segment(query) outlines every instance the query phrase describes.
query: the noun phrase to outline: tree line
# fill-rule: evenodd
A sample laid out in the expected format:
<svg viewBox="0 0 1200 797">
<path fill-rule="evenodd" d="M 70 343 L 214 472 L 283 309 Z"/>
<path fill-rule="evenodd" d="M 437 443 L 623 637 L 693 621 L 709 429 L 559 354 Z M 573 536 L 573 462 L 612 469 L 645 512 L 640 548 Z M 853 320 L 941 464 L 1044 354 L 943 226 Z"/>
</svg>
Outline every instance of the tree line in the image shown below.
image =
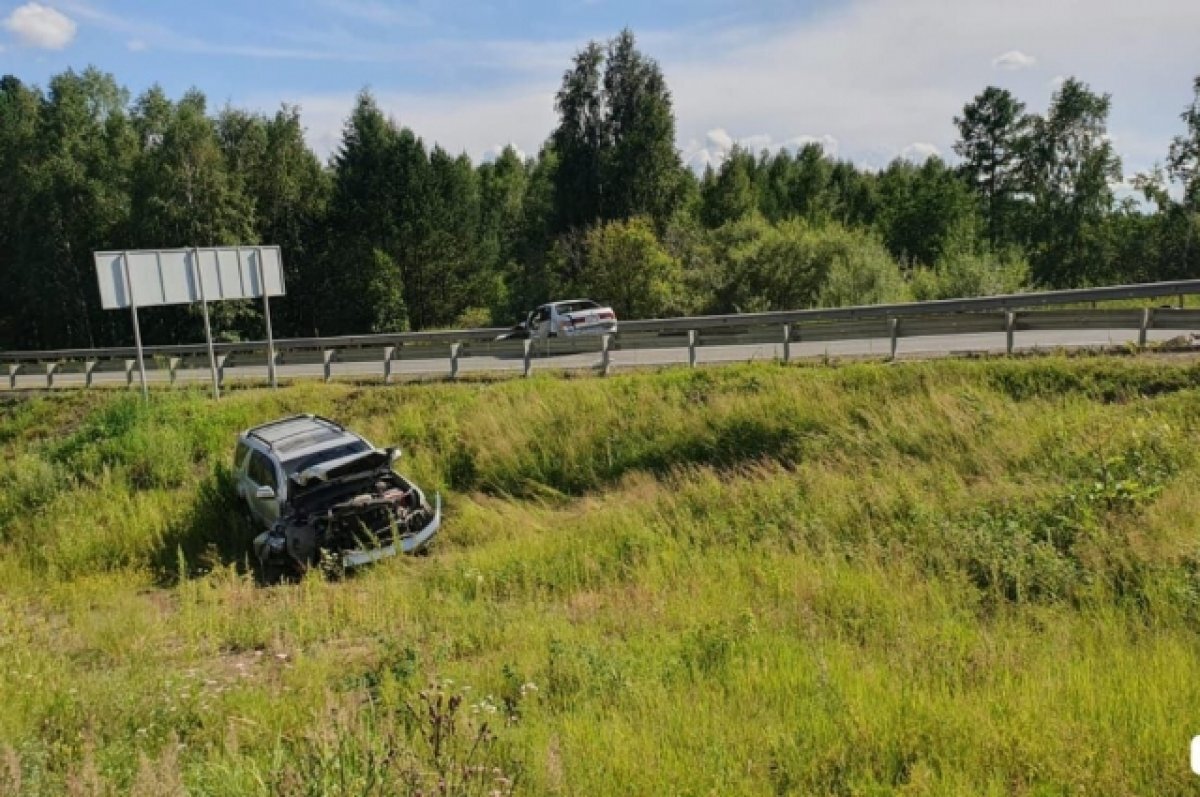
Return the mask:
<svg viewBox="0 0 1200 797">
<path fill-rule="evenodd" d="M 0 77 L 0 348 L 44 348 L 127 344 L 132 333 L 125 314 L 101 310 L 91 253 L 100 250 L 265 243 L 282 247 L 288 296 L 272 305 L 277 335 L 325 335 L 509 324 L 524 310 L 551 298 L 582 294 L 612 303 L 622 317 L 749 311 L 978 295 L 1036 287 L 1060 287 L 1189 277 L 1200 273 L 1200 76 L 1162 165 L 1132 181 L 1136 195 L 1114 196 L 1122 167 L 1106 131 L 1111 98 L 1072 78 L 1060 84 L 1045 115 L 1030 113 L 1012 92 L 988 86 L 955 117 L 957 165 L 933 156 L 919 165 L 899 158 L 877 172 L 831 156 L 818 144 L 756 153 L 736 146 L 717 168 L 695 174 L 677 151 L 671 94 L 660 68 L 625 30 L 608 42 L 591 42 L 572 58 L 555 99 L 558 123 L 537 155 L 523 160 L 511 146 L 484 164 L 431 145 L 383 113 L 369 91 L 359 93 L 334 156 L 325 164 L 306 145 L 298 107 L 284 105 L 272 117 L 227 106 L 214 112 L 197 89 L 173 101 L 157 86 L 134 98 L 113 77 L 94 68 L 55 75 L 44 90 L 12 76 Z M 144 337 L 159 343 L 198 340 L 197 308 L 167 307 L 142 312 Z M 263 320 L 254 302 L 226 302 L 212 307 L 215 330 L 224 339 L 260 338 Z"/>
</svg>

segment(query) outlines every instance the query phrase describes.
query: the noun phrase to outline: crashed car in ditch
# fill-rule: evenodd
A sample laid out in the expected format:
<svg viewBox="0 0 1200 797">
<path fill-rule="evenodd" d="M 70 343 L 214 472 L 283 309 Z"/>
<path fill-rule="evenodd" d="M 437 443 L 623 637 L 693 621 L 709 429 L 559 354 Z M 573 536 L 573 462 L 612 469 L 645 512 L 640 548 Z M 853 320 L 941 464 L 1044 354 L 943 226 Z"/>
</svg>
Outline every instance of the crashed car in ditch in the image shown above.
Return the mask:
<svg viewBox="0 0 1200 797">
<path fill-rule="evenodd" d="M 574 299 L 547 303 L 528 313 L 525 319 L 506 332 L 498 336 L 496 340 L 519 339 L 538 339 L 565 336 L 611 334 L 617 332 L 618 322 L 614 309 L 589 299 Z"/>
<path fill-rule="evenodd" d="M 379 449 L 360 436 L 330 420 L 312 414 L 283 418 L 248 429 L 239 435 L 234 456 L 234 477 L 239 497 L 244 500 L 253 519 L 265 529 L 253 540 L 253 549 L 267 583 L 300 574 L 321 561 L 352 569 L 400 552 L 422 552 L 438 531 L 441 519 L 440 494 L 431 505 L 422 490 L 392 468 L 401 455 L 397 448 Z"/>
</svg>

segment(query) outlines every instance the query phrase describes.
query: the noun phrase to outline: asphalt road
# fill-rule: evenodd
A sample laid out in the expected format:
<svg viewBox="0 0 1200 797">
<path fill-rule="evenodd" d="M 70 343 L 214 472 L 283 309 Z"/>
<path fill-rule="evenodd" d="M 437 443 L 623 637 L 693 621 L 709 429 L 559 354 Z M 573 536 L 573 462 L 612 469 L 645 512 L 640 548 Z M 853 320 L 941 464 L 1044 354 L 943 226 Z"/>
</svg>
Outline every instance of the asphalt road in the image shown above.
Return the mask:
<svg viewBox="0 0 1200 797">
<path fill-rule="evenodd" d="M 1021 351 L 1120 346 L 1137 340 L 1137 330 L 1116 329 L 1112 330 L 1033 331 L 1015 332 L 1015 347 Z M 897 355 L 926 357 L 985 352 L 1003 353 L 1007 342 L 1004 333 L 967 334 L 900 338 Z M 820 342 L 798 342 L 791 345 L 792 359 L 831 357 L 887 357 L 890 351 L 889 338 Z M 697 363 L 719 363 L 782 359 L 782 343 L 699 346 L 697 350 Z M 611 353 L 611 367 L 615 370 L 687 363 L 687 347 L 620 350 Z M 460 358 L 459 374 L 521 372 L 524 363 L 520 357 L 477 356 Z M 450 367 L 448 359 L 399 360 L 392 361 L 393 379 L 448 376 Z M 534 358 L 532 370 L 597 368 L 600 362 L 599 351 Z M 380 361 L 360 362 L 334 362 L 333 378 L 383 378 L 383 365 Z M 324 371 L 320 363 L 282 364 L 276 369 L 280 380 L 321 377 Z M 265 382 L 267 368 L 260 366 L 228 366 L 225 371 L 225 382 Z M 16 389 L 46 388 L 45 372 L 31 366 L 17 376 Z M 53 388 L 81 387 L 85 382 L 82 372 L 67 370 L 55 374 Z M 124 371 L 96 371 L 93 384 L 113 386 L 126 384 Z M 180 369 L 176 376 L 179 383 L 209 382 L 210 376 L 208 369 Z M 147 362 L 147 380 L 152 384 L 168 383 L 169 373 Z M 1148 339 L 1153 342 L 1175 338 L 1182 333 L 1171 330 L 1149 330 Z M 9 388 L 8 379 L 1 379 L 0 390 Z M 139 382 L 135 371 L 134 386 Z"/>
</svg>

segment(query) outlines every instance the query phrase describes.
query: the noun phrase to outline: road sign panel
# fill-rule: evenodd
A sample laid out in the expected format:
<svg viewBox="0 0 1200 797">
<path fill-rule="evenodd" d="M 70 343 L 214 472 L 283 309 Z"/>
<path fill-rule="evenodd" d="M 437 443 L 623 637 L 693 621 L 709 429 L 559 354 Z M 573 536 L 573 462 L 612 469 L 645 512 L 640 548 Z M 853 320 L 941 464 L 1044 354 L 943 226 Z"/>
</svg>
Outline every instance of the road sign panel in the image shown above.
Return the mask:
<svg viewBox="0 0 1200 797">
<path fill-rule="evenodd" d="M 128 309 L 133 302 L 142 307 L 237 299 L 260 298 L 266 296 L 280 296 L 285 294 L 280 249 L 275 246 L 245 246 L 241 247 L 203 247 L 196 249 L 143 250 L 96 252 L 94 256 L 102 304 L 105 309 Z"/>
</svg>

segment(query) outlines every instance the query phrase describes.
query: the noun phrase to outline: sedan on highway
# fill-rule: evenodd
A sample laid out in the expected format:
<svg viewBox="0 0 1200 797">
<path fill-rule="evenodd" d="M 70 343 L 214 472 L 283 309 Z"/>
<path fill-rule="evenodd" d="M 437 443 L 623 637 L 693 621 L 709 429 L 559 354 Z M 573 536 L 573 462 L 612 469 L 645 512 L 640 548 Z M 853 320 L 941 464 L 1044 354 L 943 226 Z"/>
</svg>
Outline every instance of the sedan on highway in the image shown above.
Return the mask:
<svg viewBox="0 0 1200 797">
<path fill-rule="evenodd" d="M 618 326 L 617 316 L 612 308 L 589 299 L 572 299 L 547 303 L 530 312 L 524 320 L 497 339 L 549 338 L 563 336 L 594 335 L 616 333 Z"/>
</svg>

